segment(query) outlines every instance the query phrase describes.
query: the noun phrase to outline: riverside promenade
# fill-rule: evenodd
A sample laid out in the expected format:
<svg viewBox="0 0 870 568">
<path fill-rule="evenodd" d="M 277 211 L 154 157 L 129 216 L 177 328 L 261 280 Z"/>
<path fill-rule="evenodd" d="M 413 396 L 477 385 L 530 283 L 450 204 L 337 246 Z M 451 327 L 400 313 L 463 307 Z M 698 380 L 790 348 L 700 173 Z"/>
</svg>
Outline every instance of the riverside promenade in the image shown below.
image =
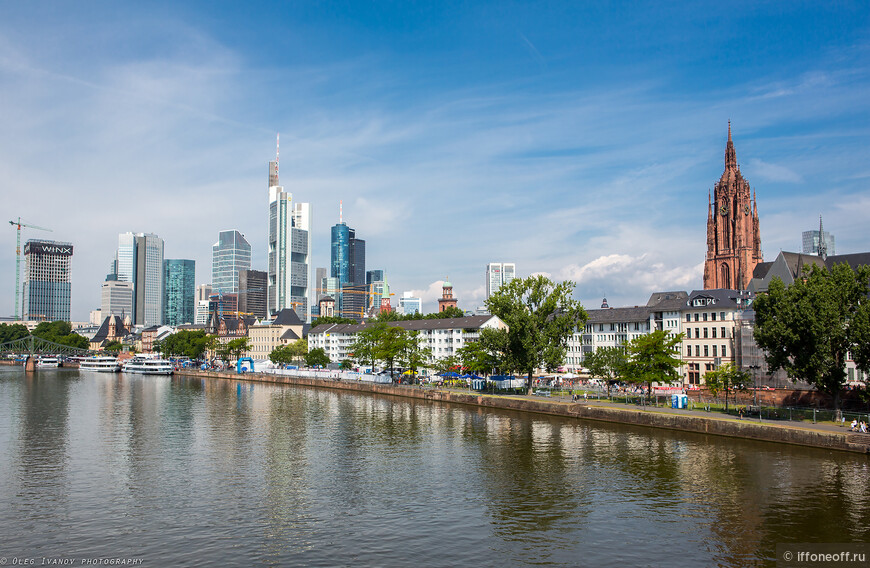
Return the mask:
<svg viewBox="0 0 870 568">
<path fill-rule="evenodd" d="M 542 397 L 534 395 L 502 395 L 439 387 L 381 384 L 362 381 L 322 377 L 297 376 L 288 374 L 217 372 L 184 369 L 176 372 L 177 375 L 203 379 L 284 384 L 370 393 L 489 408 L 519 411 L 578 419 L 627 424 L 765 441 L 861 453 L 870 455 L 870 434 L 851 433 L 846 428 L 828 424 L 810 424 L 763 420 L 747 417 L 740 419 L 699 410 L 675 409 L 659 407 L 642 407 L 604 401 L 573 401 L 567 397 Z"/>
</svg>

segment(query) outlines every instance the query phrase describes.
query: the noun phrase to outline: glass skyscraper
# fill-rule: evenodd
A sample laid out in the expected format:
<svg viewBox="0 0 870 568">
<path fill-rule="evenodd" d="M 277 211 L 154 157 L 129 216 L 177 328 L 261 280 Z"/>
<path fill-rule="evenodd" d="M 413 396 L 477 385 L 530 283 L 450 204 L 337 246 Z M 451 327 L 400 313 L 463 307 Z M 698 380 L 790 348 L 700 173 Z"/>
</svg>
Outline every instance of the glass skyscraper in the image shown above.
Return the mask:
<svg viewBox="0 0 870 568">
<path fill-rule="evenodd" d="M 156 235 L 148 233 L 135 234 L 128 232 L 119 235 L 118 247 L 113 264 L 115 273 L 108 275 L 107 280 L 133 282 L 133 312 L 131 316 L 134 324 L 149 326 L 161 324 L 163 315 L 163 240 Z"/>
<path fill-rule="evenodd" d="M 214 290 L 219 290 L 224 293 L 239 293 L 239 271 L 251 269 L 251 246 L 240 232 L 236 230 L 227 230 L 219 232 L 219 241 L 213 245 L 212 284 Z"/>
<path fill-rule="evenodd" d="M 175 326 L 194 323 L 195 319 L 195 261 L 184 259 L 166 259 L 164 263 L 163 323 L 166 325 Z"/>
<path fill-rule="evenodd" d="M 356 237 L 354 229 L 350 228 L 342 221 L 331 228 L 331 265 L 330 276 L 338 280 L 339 295 L 337 302 L 339 312 L 346 317 L 360 318 L 368 304 L 366 297 L 367 293 L 365 263 L 365 241 Z"/>
<path fill-rule="evenodd" d="M 70 263 L 73 252 L 72 243 L 43 240 L 30 240 L 25 244 L 24 251 L 26 266 L 23 292 L 24 296 L 23 312 L 25 320 L 70 321 L 71 286 L 70 281 Z"/>
<path fill-rule="evenodd" d="M 294 309 L 301 320 L 310 323 L 310 311 L 309 306 L 312 295 L 311 276 L 311 240 L 312 212 L 310 203 L 294 203 L 291 194 L 278 184 L 278 165 L 276 161 L 269 164 L 269 229 L 268 252 L 268 311 L 272 314 L 286 308 Z"/>
</svg>

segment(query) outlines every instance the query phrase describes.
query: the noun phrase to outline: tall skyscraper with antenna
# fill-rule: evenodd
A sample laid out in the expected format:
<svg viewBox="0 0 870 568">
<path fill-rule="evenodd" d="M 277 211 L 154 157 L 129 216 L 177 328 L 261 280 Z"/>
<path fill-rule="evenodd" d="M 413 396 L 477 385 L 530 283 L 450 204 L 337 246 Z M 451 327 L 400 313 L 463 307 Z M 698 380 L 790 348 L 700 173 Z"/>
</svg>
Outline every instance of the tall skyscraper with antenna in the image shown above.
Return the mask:
<svg viewBox="0 0 870 568">
<path fill-rule="evenodd" d="M 310 302 L 312 297 L 311 258 L 311 240 L 312 212 L 310 203 L 294 202 L 291 193 L 285 191 L 279 180 L 279 137 L 276 141 L 276 160 L 269 163 L 269 186 L 268 190 L 269 204 L 268 269 L 268 312 L 275 313 L 286 308 L 294 309 L 303 321 L 310 322 Z"/>
</svg>

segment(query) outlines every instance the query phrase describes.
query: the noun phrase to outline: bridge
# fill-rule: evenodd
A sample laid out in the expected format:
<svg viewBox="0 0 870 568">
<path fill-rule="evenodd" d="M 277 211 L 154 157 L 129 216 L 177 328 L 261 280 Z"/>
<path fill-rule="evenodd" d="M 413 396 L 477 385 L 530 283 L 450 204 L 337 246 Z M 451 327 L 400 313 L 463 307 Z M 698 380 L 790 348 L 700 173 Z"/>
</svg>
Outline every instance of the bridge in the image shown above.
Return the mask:
<svg viewBox="0 0 870 568">
<path fill-rule="evenodd" d="M 0 357 L 7 358 L 11 355 L 26 355 L 25 370 L 30 371 L 35 369 L 35 356 L 57 356 L 84 357 L 98 353 L 94 350 L 77 348 L 47 340 L 37 336 L 29 335 L 18 339 L 0 344 Z"/>
</svg>

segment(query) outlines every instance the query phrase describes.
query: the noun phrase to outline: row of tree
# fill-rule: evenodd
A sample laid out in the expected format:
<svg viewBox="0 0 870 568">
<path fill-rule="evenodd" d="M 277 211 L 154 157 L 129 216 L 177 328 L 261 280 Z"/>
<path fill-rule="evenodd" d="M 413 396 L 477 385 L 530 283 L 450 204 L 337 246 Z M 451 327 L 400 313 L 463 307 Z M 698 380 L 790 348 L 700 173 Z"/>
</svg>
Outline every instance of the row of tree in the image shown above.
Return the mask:
<svg viewBox="0 0 870 568">
<path fill-rule="evenodd" d="M 71 347 L 83 349 L 88 349 L 89 345 L 88 339 L 72 331 L 70 322 L 60 321 L 50 322 L 40 322 L 33 330 L 32 335 L 52 342 Z M 22 324 L 0 324 L 0 343 L 17 340 L 31 335 L 26 326 Z"/>
</svg>

